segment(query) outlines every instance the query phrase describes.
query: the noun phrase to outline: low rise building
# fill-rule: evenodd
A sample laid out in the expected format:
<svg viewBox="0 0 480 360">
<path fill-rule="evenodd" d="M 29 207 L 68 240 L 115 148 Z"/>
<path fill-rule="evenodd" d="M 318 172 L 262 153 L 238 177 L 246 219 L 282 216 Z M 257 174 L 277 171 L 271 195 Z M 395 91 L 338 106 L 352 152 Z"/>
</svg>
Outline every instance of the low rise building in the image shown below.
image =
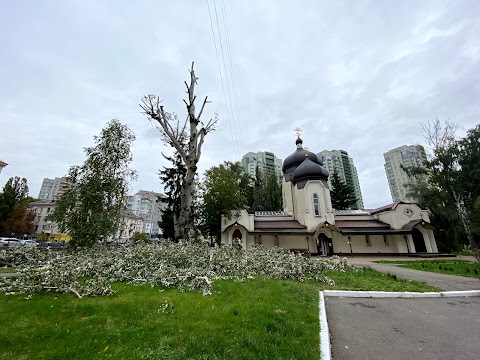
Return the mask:
<svg viewBox="0 0 480 360">
<path fill-rule="evenodd" d="M 69 235 L 61 232 L 57 224 L 52 221 L 47 219 L 47 216 L 52 214 L 55 209 L 57 205 L 55 201 L 51 200 L 43 200 L 29 203 L 29 207 L 35 215 L 34 222 L 34 232 L 36 235 L 37 239 L 48 241 L 68 241 L 71 239 Z"/>
<path fill-rule="evenodd" d="M 130 243 L 131 239 L 135 233 L 139 233 L 143 232 L 144 220 L 140 217 L 135 215 L 129 211 L 122 211 L 121 215 L 120 215 L 118 227 L 115 236 L 111 237 L 106 241 L 113 241 L 117 242 L 121 244 L 125 244 Z"/>
</svg>

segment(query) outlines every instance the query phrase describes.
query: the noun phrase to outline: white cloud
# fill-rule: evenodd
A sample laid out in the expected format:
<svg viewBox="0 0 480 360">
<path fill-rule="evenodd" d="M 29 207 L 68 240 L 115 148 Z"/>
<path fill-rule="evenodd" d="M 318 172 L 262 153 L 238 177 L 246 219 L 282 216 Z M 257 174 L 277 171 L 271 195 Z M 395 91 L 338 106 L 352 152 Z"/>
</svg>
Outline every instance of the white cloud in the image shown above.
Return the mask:
<svg viewBox="0 0 480 360">
<path fill-rule="evenodd" d="M 252 1 L 224 2 L 228 18 L 229 36 L 236 83 L 238 110 L 231 119 L 227 117 L 206 2 L 110 1 L 80 2 L 64 1 L 8 3 L 0 15 L 0 39 L 3 55 L 0 59 L 0 158 L 10 164 L 0 176 L 1 184 L 10 176 L 19 175 L 28 177 L 33 196 L 37 195 L 43 177 L 63 176 L 69 166 L 83 162 L 82 148 L 92 144 L 92 139 L 111 118 L 119 118 L 137 133 L 133 165 L 139 172 L 139 179 L 132 189 L 162 190 L 156 171 L 166 164 L 160 153 L 165 150 L 154 129 L 137 106 L 143 94 L 155 93 L 163 98 L 166 108 L 183 116 L 184 85 L 192 59 L 196 61 L 199 99 L 207 94 L 212 101 L 204 117 L 219 113 L 221 131 L 207 136 L 200 165 L 200 172 L 225 160 L 235 160 L 248 151 L 270 150 L 283 159 L 294 150 L 294 128 L 302 126 L 305 145 L 314 153 L 326 149 L 345 149 L 352 156 L 358 169 L 365 206 L 376 207 L 391 201 L 383 165 L 383 153 L 402 144 L 423 143 L 423 137 L 418 123 L 438 117 L 447 118 L 467 128 L 474 126 L 479 119 L 480 75 L 478 37 L 480 29 L 479 5 L 475 0 L 458 2 L 416 1 L 389 2 L 365 1 L 345 2 L 309 1 L 299 4 L 289 1 L 260 2 Z M 231 129 L 238 139 L 239 155 L 234 149 Z M 211 14 L 215 20 L 214 2 L 210 0 Z M 221 2 L 217 0 L 217 15 L 221 16 Z"/>
</svg>

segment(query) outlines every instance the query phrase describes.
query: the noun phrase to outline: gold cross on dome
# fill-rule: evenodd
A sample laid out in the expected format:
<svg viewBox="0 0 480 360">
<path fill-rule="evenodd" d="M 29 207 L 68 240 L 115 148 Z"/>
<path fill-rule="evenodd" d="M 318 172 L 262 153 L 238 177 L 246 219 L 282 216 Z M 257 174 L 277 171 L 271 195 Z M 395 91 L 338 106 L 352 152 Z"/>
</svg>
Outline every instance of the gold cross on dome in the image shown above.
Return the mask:
<svg viewBox="0 0 480 360">
<path fill-rule="evenodd" d="M 302 131 L 298 126 L 294 131 L 298 138 L 299 137 L 300 137 Z"/>
</svg>

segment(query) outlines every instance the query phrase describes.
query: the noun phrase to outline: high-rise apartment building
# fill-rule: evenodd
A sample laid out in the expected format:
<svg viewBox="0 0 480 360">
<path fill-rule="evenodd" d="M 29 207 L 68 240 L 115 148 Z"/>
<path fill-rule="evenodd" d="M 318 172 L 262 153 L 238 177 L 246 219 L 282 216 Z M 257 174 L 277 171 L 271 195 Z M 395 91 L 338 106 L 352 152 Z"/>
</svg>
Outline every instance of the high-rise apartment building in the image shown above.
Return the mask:
<svg viewBox="0 0 480 360">
<path fill-rule="evenodd" d="M 347 151 L 343 150 L 325 150 L 317 153 L 317 157 L 321 158 L 323 162 L 323 166 L 329 171 L 330 175 L 329 182 L 334 171 L 339 175 L 339 176 L 349 187 L 353 189 L 357 201 L 353 208 L 354 209 L 363 209 L 364 207 L 358 175 L 357 171 L 352 158 L 349 156 Z"/>
<path fill-rule="evenodd" d="M 401 168 L 401 164 L 405 167 L 418 167 L 423 165 L 427 158 L 426 156 L 425 149 L 420 145 L 413 145 L 409 146 L 403 145 L 384 153 L 385 165 L 384 165 L 393 201 L 396 202 L 402 201 L 407 202 L 414 202 L 414 199 L 407 196 L 409 190 L 408 186 L 416 182 L 416 178 L 409 177 L 405 171 Z"/>
<path fill-rule="evenodd" d="M 140 190 L 134 195 L 127 197 L 127 207 L 136 216 L 143 218 L 143 232 L 152 235 L 157 235 L 161 233 L 161 229 L 159 229 L 158 222 L 161 220 L 163 211 L 165 208 L 165 204 L 159 201 L 159 197 L 164 197 L 164 194 L 148 191 Z"/>
<path fill-rule="evenodd" d="M 60 178 L 56 177 L 56 179 L 44 178 L 42 184 L 39 194 L 38 198 L 42 200 L 53 200 L 58 197 L 62 195 L 69 187 L 68 183 L 65 177 Z"/>
<path fill-rule="evenodd" d="M 282 175 L 282 159 L 277 158 L 273 153 L 269 152 L 249 152 L 243 156 L 241 162 L 242 167 L 246 170 L 249 175 L 254 178 L 256 175 L 256 170 L 257 166 L 262 172 L 276 175 L 279 180 Z"/>
</svg>

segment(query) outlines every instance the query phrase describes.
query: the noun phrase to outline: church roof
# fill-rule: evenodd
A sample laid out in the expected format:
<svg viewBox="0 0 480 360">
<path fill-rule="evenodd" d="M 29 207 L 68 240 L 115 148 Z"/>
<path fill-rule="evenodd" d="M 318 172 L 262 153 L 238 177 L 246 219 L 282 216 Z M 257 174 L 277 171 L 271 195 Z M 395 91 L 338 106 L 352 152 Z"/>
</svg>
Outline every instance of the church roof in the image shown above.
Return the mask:
<svg viewBox="0 0 480 360">
<path fill-rule="evenodd" d="M 370 215 L 371 213 L 365 210 L 334 210 L 335 215 L 350 215 L 348 216 L 355 215 Z"/>
<path fill-rule="evenodd" d="M 283 211 L 255 211 L 255 213 L 254 213 L 256 217 L 289 217 L 291 216 L 287 213 Z"/>
<path fill-rule="evenodd" d="M 349 229 L 359 228 L 366 229 L 366 228 L 373 229 L 390 229 L 390 225 L 376 220 L 336 220 L 335 222 L 335 226 L 337 226 L 340 230 Z"/>
<path fill-rule="evenodd" d="M 303 148 L 303 142 L 299 137 L 296 141 L 297 150 L 286 158 L 283 163 L 282 170 L 284 173 L 288 173 L 293 172 L 294 169 L 302 163 L 305 159 L 307 157 L 314 162 L 318 161 L 317 155 Z"/>
<path fill-rule="evenodd" d="M 394 210 L 401 202 L 394 202 L 396 203 L 389 204 L 375 209 L 371 209 L 369 210 L 371 214 L 373 214 L 384 211 Z"/>
<path fill-rule="evenodd" d="M 299 184 L 299 188 L 303 187 L 307 180 L 322 180 L 327 181 L 329 174 L 328 170 L 322 166 L 323 164 L 322 158 L 316 155 L 308 150 L 303 148 L 303 142 L 299 137 L 296 142 L 296 150 L 284 160 L 282 168 L 285 181 L 291 181 L 295 184 Z"/>
<path fill-rule="evenodd" d="M 282 220 L 278 221 L 254 221 L 254 227 L 255 231 L 260 230 L 296 230 L 302 230 L 306 229 L 306 226 L 301 225 L 298 221 L 294 220 Z"/>
<path fill-rule="evenodd" d="M 296 168 L 293 175 L 294 184 L 303 180 L 315 179 L 319 179 L 328 180 L 329 173 L 326 169 L 317 163 L 312 161 L 309 157 L 304 157 L 304 161 Z"/>
</svg>

